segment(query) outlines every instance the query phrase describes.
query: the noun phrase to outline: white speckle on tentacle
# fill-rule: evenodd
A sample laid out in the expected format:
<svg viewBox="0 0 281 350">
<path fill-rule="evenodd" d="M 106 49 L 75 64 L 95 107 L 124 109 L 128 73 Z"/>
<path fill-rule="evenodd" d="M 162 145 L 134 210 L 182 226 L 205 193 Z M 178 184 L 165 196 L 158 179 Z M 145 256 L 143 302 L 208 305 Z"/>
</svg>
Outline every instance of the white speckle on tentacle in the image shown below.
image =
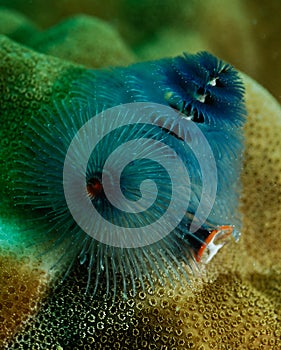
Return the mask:
<svg viewBox="0 0 281 350">
<path fill-rule="evenodd" d="M 209 81 L 209 85 L 214 86 L 216 86 L 217 82 L 217 79 L 219 78 L 214 78 Z"/>
</svg>

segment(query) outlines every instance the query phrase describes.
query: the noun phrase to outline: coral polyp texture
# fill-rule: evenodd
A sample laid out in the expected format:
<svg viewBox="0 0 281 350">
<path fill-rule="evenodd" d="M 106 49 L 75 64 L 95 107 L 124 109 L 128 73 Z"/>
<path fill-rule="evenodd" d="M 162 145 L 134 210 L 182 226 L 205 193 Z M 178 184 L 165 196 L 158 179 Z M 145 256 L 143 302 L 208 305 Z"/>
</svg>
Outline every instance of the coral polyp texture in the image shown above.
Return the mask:
<svg viewBox="0 0 281 350">
<path fill-rule="evenodd" d="M 6 251 L 1 248 L 0 269 L 0 279 L 1 283 L 0 298 L 0 344 L 2 344 L 3 340 L 12 338 L 13 334 L 17 331 L 22 323 L 27 321 L 31 315 L 35 315 L 38 310 L 38 302 L 43 296 L 46 289 L 46 278 L 44 271 L 38 267 L 35 261 L 34 266 L 28 257 L 18 257 L 13 251 Z"/>
<path fill-rule="evenodd" d="M 273 312 L 269 312 L 265 309 L 270 307 L 270 301 L 262 298 L 259 292 L 251 289 L 249 284 L 242 283 L 240 274 L 221 273 L 213 282 L 206 282 L 205 289 L 191 293 L 188 284 L 174 288 L 164 288 L 158 285 L 154 292 L 147 281 L 145 292 L 138 284 L 136 296 L 128 294 L 128 300 L 119 299 L 113 304 L 109 303 L 100 290 L 94 298 L 89 295 L 85 295 L 81 290 L 87 285 L 86 271 L 82 274 L 84 267 L 76 266 L 64 285 L 60 285 L 52 291 L 52 296 L 45 301 L 33 322 L 24 328 L 24 333 L 17 336 L 9 349 L 14 349 L 16 343 L 19 348 L 40 348 L 40 344 L 44 343 L 48 349 L 56 349 L 62 347 L 66 349 L 82 349 L 86 348 L 97 349 L 169 349 L 173 350 L 196 349 L 219 349 L 218 344 L 235 348 L 254 349 L 261 344 L 277 349 L 280 343 L 276 340 L 280 332 L 276 325 L 277 319 Z"/>
</svg>

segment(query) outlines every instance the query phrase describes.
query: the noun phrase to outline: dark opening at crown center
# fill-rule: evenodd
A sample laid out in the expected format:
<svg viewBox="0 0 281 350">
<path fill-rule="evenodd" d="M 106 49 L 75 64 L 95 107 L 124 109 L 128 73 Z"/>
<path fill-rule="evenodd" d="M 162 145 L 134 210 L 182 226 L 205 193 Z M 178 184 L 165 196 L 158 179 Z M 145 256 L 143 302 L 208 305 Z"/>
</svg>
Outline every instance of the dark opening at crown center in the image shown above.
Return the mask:
<svg viewBox="0 0 281 350">
<path fill-rule="evenodd" d="M 103 186 L 101 180 L 97 178 L 91 178 L 91 179 L 87 181 L 87 185 L 86 186 L 87 192 L 90 198 L 92 199 L 100 195 L 103 190 Z"/>
</svg>

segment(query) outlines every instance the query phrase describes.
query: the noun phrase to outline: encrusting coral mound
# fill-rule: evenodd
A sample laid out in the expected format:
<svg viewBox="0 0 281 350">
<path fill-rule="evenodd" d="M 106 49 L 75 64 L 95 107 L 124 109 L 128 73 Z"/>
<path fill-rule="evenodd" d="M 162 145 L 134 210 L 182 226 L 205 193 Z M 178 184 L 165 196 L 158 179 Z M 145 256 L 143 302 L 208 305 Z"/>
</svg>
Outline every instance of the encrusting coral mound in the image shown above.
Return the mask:
<svg viewBox="0 0 281 350">
<path fill-rule="evenodd" d="M 123 299 L 121 282 L 117 279 L 117 292 L 114 304 L 104 296 L 102 284 L 95 297 L 84 293 L 87 282 L 87 270 L 84 265 L 76 264 L 62 284 L 58 283 L 59 273 L 50 269 L 54 260 L 42 265 L 43 256 L 39 261 L 35 258 L 38 252 L 36 246 L 30 248 L 34 255 L 27 259 L 18 260 L 15 254 L 26 254 L 20 247 L 28 232 L 28 224 L 19 209 L 15 209 L 10 200 L 15 194 L 12 190 L 11 166 L 25 136 L 24 131 L 31 117 L 40 118 L 39 107 L 50 103 L 51 99 L 63 99 L 67 94 L 72 83 L 84 72 L 84 68 L 48 55 L 40 54 L 16 43 L 6 37 L 0 36 L 0 119 L 3 126 L 0 131 L 1 201 L 1 219 L 0 238 L 10 236 L 11 243 L 1 266 L 0 276 L 5 284 L 5 292 L 0 292 L 0 318 L 3 322 L 0 336 L 1 346 L 8 349 L 196 349 L 281 349 L 281 305 L 280 301 L 281 269 L 279 239 L 281 215 L 281 154 L 280 150 L 281 120 L 280 106 L 269 93 L 248 77 L 242 76 L 246 89 L 246 104 L 248 115 L 245 127 L 245 151 L 242 175 L 243 191 L 240 205 L 243 216 L 243 234 L 238 245 L 225 247 L 199 276 L 195 276 L 190 285 L 183 279 L 183 283 L 172 287 L 168 285 L 164 288 L 156 282 L 154 292 L 146 280 L 144 290 L 136 283 L 136 297 L 128 290 L 128 299 Z M 25 278 L 20 279 L 19 296 L 14 291 L 14 280 L 13 265 L 21 263 Z M 12 317 L 7 316 L 8 305 L 22 305 L 14 309 Z M 46 274 L 49 274 L 48 289 L 42 298 L 46 282 Z M 24 295 L 29 287 L 34 303 Z M 38 261 L 38 274 L 35 278 L 36 261 Z M 16 225 L 9 227 L 6 223 L 14 221 Z"/>
</svg>

